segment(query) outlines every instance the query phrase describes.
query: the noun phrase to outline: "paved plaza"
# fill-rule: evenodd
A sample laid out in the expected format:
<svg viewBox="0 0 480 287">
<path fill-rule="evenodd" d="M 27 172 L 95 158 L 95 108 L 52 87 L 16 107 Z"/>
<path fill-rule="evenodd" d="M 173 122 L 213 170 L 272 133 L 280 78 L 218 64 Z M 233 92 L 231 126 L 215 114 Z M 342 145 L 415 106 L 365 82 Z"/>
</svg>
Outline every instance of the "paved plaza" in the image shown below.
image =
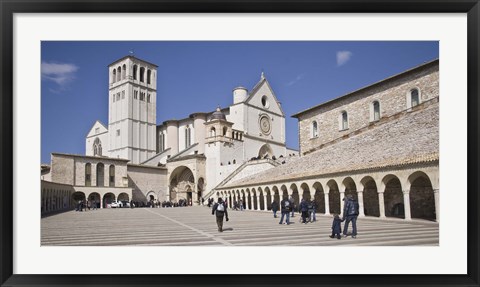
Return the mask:
<svg viewBox="0 0 480 287">
<path fill-rule="evenodd" d="M 358 218 L 358 234 L 356 239 L 349 237 L 340 239 L 330 239 L 332 217 L 317 214 L 317 222 L 306 224 L 299 223 L 300 216 L 296 214 L 289 225 L 278 225 L 279 218 L 273 218 L 272 212 L 256 211 L 229 211 L 230 222 L 224 223 L 224 233 L 217 232 L 215 218 L 208 207 L 196 206 L 192 207 L 172 208 L 101 209 L 82 212 L 71 211 L 41 218 L 41 246 L 65 245 L 70 246 L 106 246 L 129 245 L 178 246 L 210 246 L 214 245 L 235 246 L 343 246 L 351 245 L 360 246 L 437 246 L 439 242 L 439 223 L 417 220 L 407 222 L 399 219 L 381 220 L 377 218 Z"/>
</svg>

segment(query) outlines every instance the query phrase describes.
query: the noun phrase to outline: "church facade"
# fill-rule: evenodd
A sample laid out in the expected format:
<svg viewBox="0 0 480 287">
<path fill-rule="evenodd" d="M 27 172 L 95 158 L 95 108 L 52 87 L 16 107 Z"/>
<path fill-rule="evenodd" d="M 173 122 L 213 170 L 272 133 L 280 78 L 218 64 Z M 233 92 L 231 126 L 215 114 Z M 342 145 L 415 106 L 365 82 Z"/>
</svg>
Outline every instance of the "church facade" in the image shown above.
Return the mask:
<svg viewBox="0 0 480 287">
<path fill-rule="evenodd" d="M 193 204 L 199 204 L 206 194 L 230 176 L 248 173 L 248 163 L 254 159 L 263 163 L 262 169 L 269 169 L 278 165 L 278 160 L 298 155 L 298 151 L 285 147 L 285 115 L 277 98 L 263 72 L 258 83 L 249 91 L 243 87 L 233 88 L 231 105 L 222 109 L 218 107 L 212 112 L 195 112 L 180 120 L 168 120 L 159 125 L 156 124 L 156 107 L 157 101 L 156 84 L 157 66 L 133 56 L 126 56 L 108 65 L 109 77 L 109 115 L 107 124 L 96 121 L 85 138 L 85 156 L 53 153 L 51 167 L 47 177 L 60 184 L 73 184 L 74 200 L 82 199 L 101 200 L 101 207 L 107 206 L 110 201 L 119 200 L 120 192 L 108 189 L 119 187 L 127 189 L 126 196 L 122 194 L 122 199 L 138 201 L 164 200 L 173 201 L 184 199 Z M 115 170 L 117 179 L 121 179 L 117 184 L 105 183 L 96 180 L 107 174 L 111 177 L 111 170 Z M 67 157 L 75 159 L 71 165 L 57 164 Z M 117 160 L 122 163 L 120 168 L 113 164 L 104 162 Z M 82 175 L 80 179 L 73 179 L 73 174 Z M 86 181 L 87 174 L 91 181 Z"/>
</svg>

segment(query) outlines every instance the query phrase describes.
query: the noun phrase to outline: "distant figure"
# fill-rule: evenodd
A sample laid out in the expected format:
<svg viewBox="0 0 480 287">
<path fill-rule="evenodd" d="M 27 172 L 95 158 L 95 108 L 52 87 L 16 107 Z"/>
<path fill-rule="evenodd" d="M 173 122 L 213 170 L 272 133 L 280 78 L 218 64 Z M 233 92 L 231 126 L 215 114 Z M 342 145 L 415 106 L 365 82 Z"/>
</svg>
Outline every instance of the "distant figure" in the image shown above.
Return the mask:
<svg viewBox="0 0 480 287">
<path fill-rule="evenodd" d="M 307 201 L 303 198 L 302 199 L 299 207 L 301 214 L 301 222 L 305 224 L 307 223 L 308 211 L 308 205 Z"/>
<path fill-rule="evenodd" d="M 286 217 L 286 221 L 285 224 L 289 225 L 290 223 L 290 222 L 291 202 L 286 198 L 284 198 L 281 202 L 281 213 L 282 213 L 280 222 L 279 223 L 279 224 L 283 224 L 283 220 L 285 216 Z"/>
<path fill-rule="evenodd" d="M 277 218 L 277 215 L 276 214 L 279 208 L 279 204 L 274 200 L 272 203 L 271 207 L 273 212 L 274 218 Z"/>
<path fill-rule="evenodd" d="M 216 214 L 216 220 L 218 228 L 218 232 L 223 232 L 223 220 L 224 216 L 225 216 L 227 223 L 229 220 L 228 215 L 227 208 L 225 204 L 222 199 L 223 198 L 218 198 L 218 202 L 213 206 L 212 211 L 212 215 Z"/>
<path fill-rule="evenodd" d="M 357 201 L 355 200 L 351 194 L 350 193 L 347 197 L 343 199 L 345 201 L 343 213 L 343 218 L 345 221 L 344 229 L 343 232 L 343 236 L 346 237 L 347 235 L 348 228 L 349 222 L 352 222 L 352 238 L 356 238 L 357 232 L 357 228 L 356 223 L 359 212 L 359 205 Z"/>
<path fill-rule="evenodd" d="M 338 214 L 334 214 L 333 216 L 332 229 L 332 233 L 330 237 L 330 238 L 334 238 L 341 239 L 341 222 L 345 221 L 343 220 L 345 219 L 340 219 Z"/>
</svg>

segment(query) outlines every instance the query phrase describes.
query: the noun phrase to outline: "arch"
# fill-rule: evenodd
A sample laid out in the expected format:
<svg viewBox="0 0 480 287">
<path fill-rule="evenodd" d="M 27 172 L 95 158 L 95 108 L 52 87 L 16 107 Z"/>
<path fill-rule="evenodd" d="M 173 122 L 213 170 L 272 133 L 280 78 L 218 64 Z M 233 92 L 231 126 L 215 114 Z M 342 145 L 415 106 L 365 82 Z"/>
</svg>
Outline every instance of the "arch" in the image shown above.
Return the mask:
<svg viewBox="0 0 480 287">
<path fill-rule="evenodd" d="M 104 185 L 104 164 L 100 162 L 101 163 L 97 163 L 96 170 L 96 186 L 101 187 L 105 186 Z"/>
<path fill-rule="evenodd" d="M 271 158 L 273 154 L 272 150 L 269 144 L 265 144 L 259 149 L 258 156 L 259 158 L 263 158 L 268 157 L 266 158 Z"/>
<path fill-rule="evenodd" d="M 312 123 L 311 130 L 311 137 L 314 138 L 318 137 L 318 125 L 317 121 L 313 121 Z"/>
<path fill-rule="evenodd" d="M 345 193 L 344 196 L 351 195 L 357 200 L 358 200 L 357 191 L 356 185 L 354 181 L 351 177 L 346 177 L 342 182 L 343 185 L 345 189 Z"/>
<path fill-rule="evenodd" d="M 77 204 L 78 202 L 78 201 L 82 200 L 82 201 L 86 199 L 85 193 L 81 191 L 77 191 L 72 194 L 72 198 Z M 49 196 L 51 197 L 51 192 Z"/>
<path fill-rule="evenodd" d="M 85 166 L 85 186 L 91 186 L 91 163 L 86 163 Z"/>
<path fill-rule="evenodd" d="M 323 187 L 321 183 L 319 182 L 315 182 L 312 187 L 315 191 L 314 196 L 314 200 L 317 206 L 317 212 L 321 213 L 325 213 L 326 212 L 325 205 L 325 195 Z"/>
<path fill-rule="evenodd" d="M 365 216 L 374 216 L 379 217 L 380 215 L 379 203 L 378 190 L 377 185 L 374 179 L 370 176 L 366 176 L 361 179 L 360 183 L 363 187 L 363 198 L 364 212 Z"/>
<path fill-rule="evenodd" d="M 125 63 L 122 67 L 122 79 L 123 81 L 126 77 L 126 65 Z"/>
<path fill-rule="evenodd" d="M 120 81 L 121 79 L 121 73 L 122 75 L 121 71 L 121 67 L 119 66 L 118 66 L 117 71 L 117 81 Z"/>
<path fill-rule="evenodd" d="M 228 128 L 227 127 L 223 127 L 223 134 L 222 134 L 225 138 L 227 135 Z"/>
<path fill-rule="evenodd" d="M 169 182 L 170 198 L 172 201 L 177 200 L 181 198 L 186 199 L 189 195 L 191 199 L 192 188 L 190 187 L 195 186 L 195 181 L 193 173 L 188 167 L 184 166 L 179 166 L 173 170 L 170 176 Z"/>
<path fill-rule="evenodd" d="M 436 217 L 435 202 L 434 193 L 431 181 L 427 174 L 421 171 L 417 171 L 408 176 L 408 182 L 410 185 L 410 203 L 411 217 L 435 221 Z"/>
<path fill-rule="evenodd" d="M 210 132 L 210 137 L 215 137 L 216 135 L 216 131 L 215 127 L 211 127 Z"/>
<path fill-rule="evenodd" d="M 305 183 L 305 182 L 301 184 L 300 188 L 302 191 L 302 198 L 309 201 L 311 199 L 310 190 L 310 189 L 307 183 Z"/>
<path fill-rule="evenodd" d="M 251 193 L 249 188 L 248 187 L 245 191 L 246 196 L 245 201 L 246 199 L 245 204 L 245 208 L 247 209 L 251 209 Z"/>
<path fill-rule="evenodd" d="M 133 80 L 137 80 L 137 77 L 138 67 L 139 66 L 135 65 L 133 67 L 133 74 L 132 72 L 133 76 Z"/>
<path fill-rule="evenodd" d="M 298 209 L 300 201 L 300 197 L 297 185 L 294 183 L 293 182 L 290 186 L 291 196 L 293 199 L 294 203 L 294 207 L 293 207 L 295 211 L 298 211 Z"/>
<path fill-rule="evenodd" d="M 376 100 L 371 103 L 370 112 L 370 121 L 376 121 L 380 120 L 381 116 L 380 104 L 378 100 Z"/>
<path fill-rule="evenodd" d="M 100 208 L 101 198 L 100 194 L 97 192 L 91 192 L 88 196 L 88 201 L 90 202 L 90 206 L 93 208 Z"/>
<path fill-rule="evenodd" d="M 288 192 L 286 185 L 282 185 L 280 188 L 281 194 L 281 200 L 286 199 L 290 198 L 289 197 Z"/>
<path fill-rule="evenodd" d="M 420 99 L 419 90 L 416 88 L 410 90 L 410 97 L 411 107 L 415 107 L 416 105 L 420 104 Z"/>
<path fill-rule="evenodd" d="M 116 71 L 115 67 L 112 71 L 112 83 L 115 83 L 116 81 Z"/>
<path fill-rule="evenodd" d="M 191 130 L 189 126 L 187 125 L 185 128 L 185 148 L 186 148 L 190 147 L 191 143 Z"/>
<path fill-rule="evenodd" d="M 150 202 L 155 201 L 153 200 L 157 199 L 157 196 L 155 192 L 151 190 L 148 193 L 147 191 L 146 198 L 148 202 Z"/>
<path fill-rule="evenodd" d="M 263 189 L 260 187 L 259 186 L 257 193 L 258 197 L 257 209 L 261 210 L 265 210 L 265 206 L 264 193 Z"/>
<path fill-rule="evenodd" d="M 114 201 L 115 201 L 115 195 L 113 193 L 109 192 L 107 192 L 103 197 L 102 201 L 103 205 L 103 208 L 109 208 L 111 203 Z"/>
<path fill-rule="evenodd" d="M 328 186 L 329 190 L 329 207 L 330 213 L 335 214 L 340 214 L 341 212 L 340 206 L 341 208 L 340 201 L 341 201 L 340 196 L 338 185 L 336 181 L 332 179 L 328 181 L 326 185 Z"/>
<path fill-rule="evenodd" d="M 109 185 L 110 187 L 114 187 L 115 185 L 115 167 L 112 163 L 109 167 Z"/>
<path fill-rule="evenodd" d="M 145 73 L 145 69 L 144 67 L 140 67 L 140 72 L 139 79 L 140 77 L 140 82 L 144 82 Z"/>
<path fill-rule="evenodd" d="M 405 218 L 404 200 L 401 183 L 398 177 L 392 174 L 388 174 L 382 179 L 382 183 L 385 188 L 384 192 L 385 212 L 385 216 L 390 217 Z"/>
<path fill-rule="evenodd" d="M 149 68 L 147 71 L 147 84 L 151 84 L 151 71 Z"/>
</svg>

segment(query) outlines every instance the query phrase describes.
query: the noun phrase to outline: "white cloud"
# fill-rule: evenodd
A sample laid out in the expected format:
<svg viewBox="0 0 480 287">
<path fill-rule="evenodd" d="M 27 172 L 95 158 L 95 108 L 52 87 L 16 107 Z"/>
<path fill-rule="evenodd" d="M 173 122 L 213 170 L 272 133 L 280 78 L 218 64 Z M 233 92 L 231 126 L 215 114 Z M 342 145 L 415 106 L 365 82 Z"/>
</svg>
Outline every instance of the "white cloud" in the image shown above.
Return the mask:
<svg viewBox="0 0 480 287">
<path fill-rule="evenodd" d="M 347 63 L 351 58 L 353 54 L 349 51 L 337 51 L 337 66 L 341 66 Z"/>
<path fill-rule="evenodd" d="M 41 66 L 41 70 L 42 78 L 48 80 L 52 81 L 59 85 L 59 86 L 63 87 L 75 78 L 75 73 L 78 69 L 77 65 L 65 63 L 54 63 L 42 62 Z"/>
<path fill-rule="evenodd" d="M 293 80 L 287 83 L 286 86 L 291 86 L 295 84 L 302 79 L 303 79 L 305 74 L 301 74 L 299 75 Z"/>
</svg>

